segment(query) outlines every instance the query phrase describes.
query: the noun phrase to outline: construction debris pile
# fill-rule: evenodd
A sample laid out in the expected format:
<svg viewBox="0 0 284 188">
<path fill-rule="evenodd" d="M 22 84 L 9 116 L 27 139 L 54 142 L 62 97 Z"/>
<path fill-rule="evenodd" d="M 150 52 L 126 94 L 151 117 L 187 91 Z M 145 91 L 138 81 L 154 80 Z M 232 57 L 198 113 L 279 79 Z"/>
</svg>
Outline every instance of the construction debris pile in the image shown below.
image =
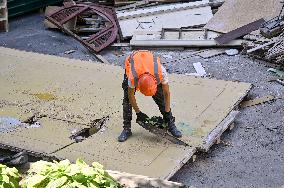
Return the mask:
<svg viewBox="0 0 284 188">
<path fill-rule="evenodd" d="M 250 56 L 271 62 L 281 66 L 284 66 L 284 32 L 283 32 L 278 36 L 274 37 L 270 39 L 268 39 L 261 37 L 256 40 L 255 39 L 255 44 L 258 44 L 255 47 L 248 49 L 246 53 Z"/>
<path fill-rule="evenodd" d="M 118 0 L 114 2 L 106 1 L 65 1 L 63 7 L 47 7 L 45 26 L 48 28 L 59 28 L 79 41 L 87 48 L 95 54 L 107 47 L 116 42 L 115 47 L 128 46 L 135 48 L 182 48 L 194 47 L 198 48 L 227 47 L 240 49 L 244 49 L 242 54 L 260 58 L 279 65 L 283 65 L 284 59 L 283 34 L 281 34 L 284 26 L 284 16 L 282 13 L 282 6 L 281 2 L 270 0 L 260 2 L 256 0 L 251 1 L 239 0 L 206 0 L 192 1 L 170 0 L 154 0 L 132 1 Z M 227 55 L 234 55 L 238 54 L 238 50 L 233 49 L 228 51 Z"/>
</svg>

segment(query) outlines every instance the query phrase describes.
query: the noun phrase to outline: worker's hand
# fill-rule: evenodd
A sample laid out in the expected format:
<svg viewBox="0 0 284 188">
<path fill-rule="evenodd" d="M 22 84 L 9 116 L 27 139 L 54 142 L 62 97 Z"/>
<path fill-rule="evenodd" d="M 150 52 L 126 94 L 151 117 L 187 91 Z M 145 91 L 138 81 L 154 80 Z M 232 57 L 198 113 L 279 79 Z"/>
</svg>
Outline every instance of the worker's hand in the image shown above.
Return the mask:
<svg viewBox="0 0 284 188">
<path fill-rule="evenodd" d="M 137 117 L 136 122 L 144 122 L 148 119 L 146 118 L 149 118 L 147 115 L 140 111 L 139 113 L 136 113 Z"/>
<path fill-rule="evenodd" d="M 164 121 L 167 123 L 169 123 L 172 119 L 173 118 L 172 113 L 170 110 L 169 112 L 165 112 L 164 116 L 163 117 Z"/>
</svg>

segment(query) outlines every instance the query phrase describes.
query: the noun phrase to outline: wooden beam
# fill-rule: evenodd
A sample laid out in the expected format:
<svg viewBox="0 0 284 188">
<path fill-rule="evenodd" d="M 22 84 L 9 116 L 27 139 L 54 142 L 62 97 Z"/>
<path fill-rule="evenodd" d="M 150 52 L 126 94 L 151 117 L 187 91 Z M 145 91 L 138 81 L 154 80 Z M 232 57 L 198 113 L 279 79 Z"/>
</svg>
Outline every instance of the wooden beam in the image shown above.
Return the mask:
<svg viewBox="0 0 284 188">
<path fill-rule="evenodd" d="M 216 128 L 209 133 L 207 137 L 203 140 L 203 144 L 198 150 L 207 152 L 213 144 L 217 141 L 217 143 L 224 131 L 230 127 L 230 126 L 234 121 L 236 117 L 239 113 L 239 111 L 232 111 Z"/>
<path fill-rule="evenodd" d="M 225 44 L 218 44 L 216 41 L 212 40 L 133 40 L 133 38 L 130 42 L 130 46 L 135 47 L 139 47 L 137 46 L 144 47 L 188 47 L 215 47 L 234 46 L 241 46 L 244 41 L 242 40 L 234 40 L 229 43 Z"/>
</svg>

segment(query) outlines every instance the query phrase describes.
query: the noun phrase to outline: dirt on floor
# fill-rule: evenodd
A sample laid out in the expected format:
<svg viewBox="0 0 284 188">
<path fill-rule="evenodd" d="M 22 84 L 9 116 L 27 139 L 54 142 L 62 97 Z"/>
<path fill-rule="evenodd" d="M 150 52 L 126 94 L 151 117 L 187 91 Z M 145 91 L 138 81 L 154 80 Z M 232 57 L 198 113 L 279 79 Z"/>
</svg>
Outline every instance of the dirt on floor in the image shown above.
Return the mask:
<svg viewBox="0 0 284 188">
<path fill-rule="evenodd" d="M 284 99 L 279 99 L 267 103 L 242 109 L 240 114 L 235 121 L 235 128 L 230 131 L 226 131 L 221 138 L 221 143 L 213 146 L 208 153 L 199 153 L 195 162 L 188 162 L 173 176 L 171 180 L 198 187 L 279 187 L 284 186 Z M 258 60 L 254 60 L 246 56 L 240 55 L 232 56 L 222 55 L 207 59 L 191 56 L 194 49 L 186 50 L 152 50 L 161 56 L 164 65 L 169 73 L 185 74 L 195 72 L 192 64 L 198 62 L 202 63 L 206 71 L 212 78 L 245 82 L 253 83 L 254 87 L 246 98 L 251 99 L 268 95 L 284 98 L 284 86 L 273 82 L 267 82 L 276 75 L 267 71 L 269 67 L 265 62 Z M 10 32 L 0 34 L 0 45 L 6 47 L 35 52 L 85 60 L 95 61 L 95 57 L 77 41 L 57 30 L 46 30 L 43 25 L 44 16 L 37 13 L 24 16 L 10 20 Z M 131 52 L 131 48 L 109 48 L 100 53 L 113 65 L 123 66 L 125 57 Z M 75 50 L 75 52 L 65 55 L 65 51 Z"/>
</svg>

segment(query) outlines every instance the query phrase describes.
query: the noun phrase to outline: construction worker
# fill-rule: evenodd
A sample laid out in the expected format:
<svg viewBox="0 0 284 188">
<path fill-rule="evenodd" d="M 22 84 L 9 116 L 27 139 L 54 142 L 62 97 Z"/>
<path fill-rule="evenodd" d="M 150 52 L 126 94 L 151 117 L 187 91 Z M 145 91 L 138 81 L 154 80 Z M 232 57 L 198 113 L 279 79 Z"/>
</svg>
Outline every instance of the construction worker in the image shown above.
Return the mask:
<svg viewBox="0 0 284 188">
<path fill-rule="evenodd" d="M 167 73 L 165 69 L 160 62 L 160 58 L 155 56 L 152 52 L 145 50 L 138 51 L 134 51 L 131 55 L 126 58 L 125 63 L 125 70 L 124 79 L 122 85 L 124 91 L 123 108 L 123 130 L 118 138 L 118 142 L 123 142 L 127 140 L 132 134 L 131 130 L 132 110 L 132 106 L 137 116 L 136 122 L 144 122 L 149 117 L 141 111 L 136 101 L 135 94 L 136 91 L 139 91 L 146 96 L 152 96 L 153 99 L 158 106 L 160 111 L 163 116 L 164 121 L 168 124 L 168 131 L 174 136 L 179 138 L 183 136 L 180 131 L 176 128 L 175 123 L 175 119 L 172 114 L 170 106 L 170 93 Z"/>
</svg>

